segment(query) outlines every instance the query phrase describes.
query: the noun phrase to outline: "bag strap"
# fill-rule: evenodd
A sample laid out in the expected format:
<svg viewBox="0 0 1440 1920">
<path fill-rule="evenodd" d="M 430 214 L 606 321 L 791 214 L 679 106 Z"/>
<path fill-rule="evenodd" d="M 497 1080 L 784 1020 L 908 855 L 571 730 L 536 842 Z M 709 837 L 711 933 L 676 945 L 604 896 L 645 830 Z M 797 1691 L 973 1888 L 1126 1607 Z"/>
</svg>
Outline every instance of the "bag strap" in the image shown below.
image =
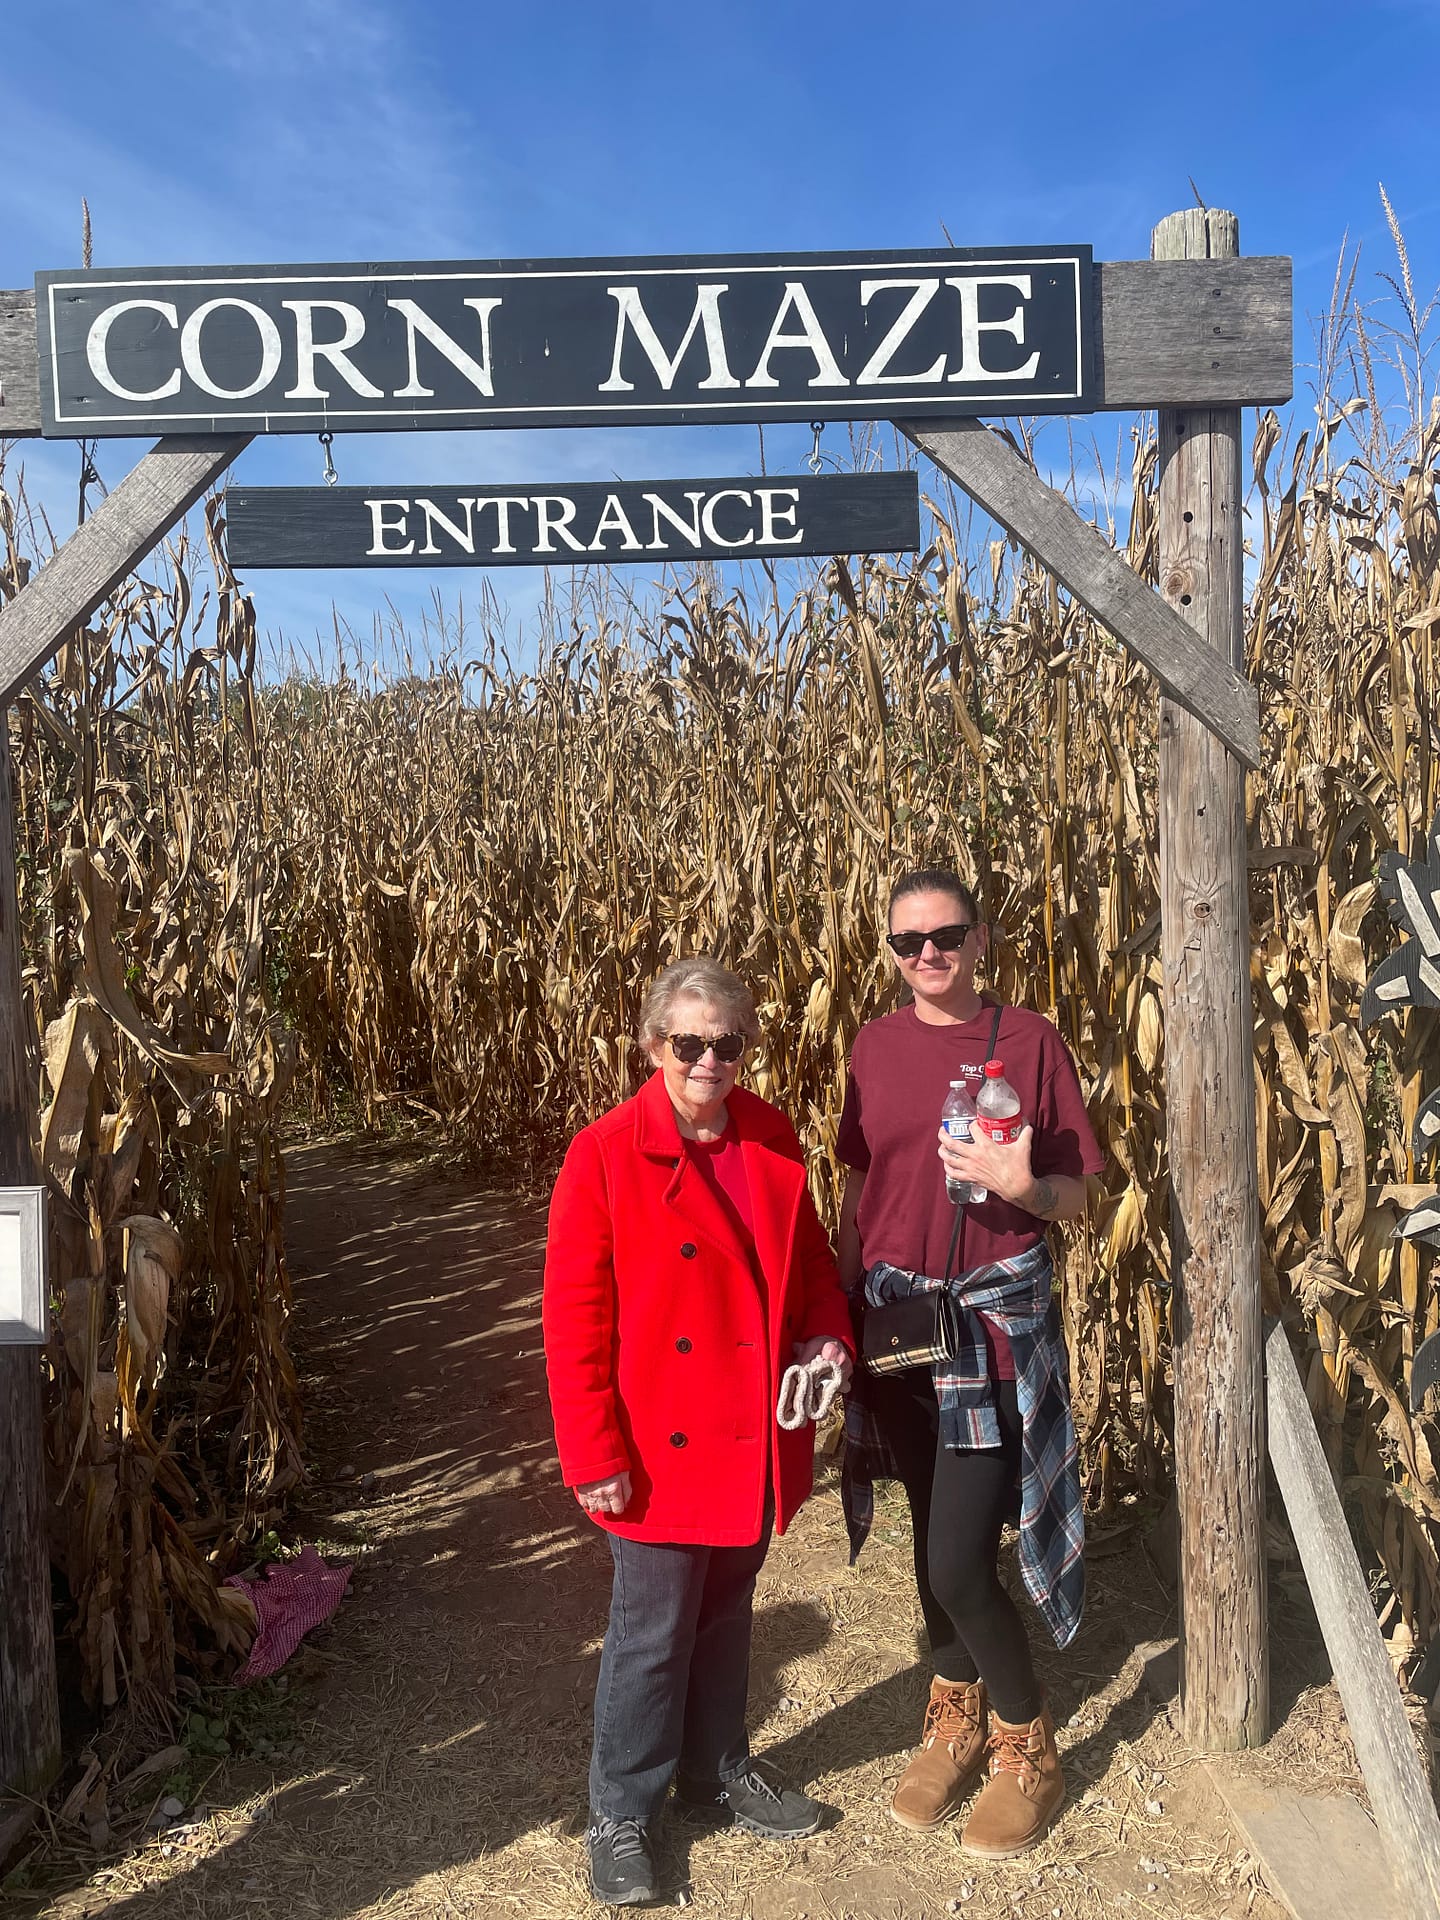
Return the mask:
<svg viewBox="0 0 1440 1920">
<path fill-rule="evenodd" d="M 957 1253 L 963 1246 L 965 1216 L 968 1208 L 960 1203 L 953 1207 L 954 1217 L 942 1281 L 947 1284 L 951 1278 L 963 1270 L 963 1264 L 956 1266 Z M 1003 1003 L 995 1007 L 985 1059 L 986 1065 L 994 1057 L 1003 1010 Z"/>
</svg>

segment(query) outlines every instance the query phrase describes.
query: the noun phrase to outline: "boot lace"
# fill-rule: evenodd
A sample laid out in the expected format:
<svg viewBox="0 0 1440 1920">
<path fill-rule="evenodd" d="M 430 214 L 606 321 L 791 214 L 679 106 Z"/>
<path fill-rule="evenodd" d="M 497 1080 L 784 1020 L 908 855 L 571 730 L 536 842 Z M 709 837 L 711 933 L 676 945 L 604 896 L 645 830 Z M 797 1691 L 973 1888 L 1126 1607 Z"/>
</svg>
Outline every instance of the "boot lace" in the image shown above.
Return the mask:
<svg viewBox="0 0 1440 1920">
<path fill-rule="evenodd" d="M 1018 1776 L 1022 1790 L 1031 1791 L 1039 1779 L 1039 1760 L 1044 1750 L 1044 1732 L 1037 1724 L 1013 1727 L 992 1720 L 990 1741 L 989 1768 L 992 1777 L 1007 1771 Z"/>
<path fill-rule="evenodd" d="M 730 1781 L 726 1782 L 727 1786 L 742 1783 L 764 1800 L 777 1806 L 781 1805 L 781 1799 L 771 1782 L 767 1779 L 757 1766 L 752 1763 Z"/>
<path fill-rule="evenodd" d="M 978 1689 L 973 1686 L 951 1688 L 931 1698 L 927 1706 L 921 1745 L 928 1746 L 939 1740 L 949 1743 L 960 1743 L 970 1740 L 979 1729 Z"/>
<path fill-rule="evenodd" d="M 607 1845 L 615 1862 L 647 1857 L 647 1849 L 641 1824 L 634 1819 L 598 1821 L 590 1830 L 592 1840 Z"/>
</svg>

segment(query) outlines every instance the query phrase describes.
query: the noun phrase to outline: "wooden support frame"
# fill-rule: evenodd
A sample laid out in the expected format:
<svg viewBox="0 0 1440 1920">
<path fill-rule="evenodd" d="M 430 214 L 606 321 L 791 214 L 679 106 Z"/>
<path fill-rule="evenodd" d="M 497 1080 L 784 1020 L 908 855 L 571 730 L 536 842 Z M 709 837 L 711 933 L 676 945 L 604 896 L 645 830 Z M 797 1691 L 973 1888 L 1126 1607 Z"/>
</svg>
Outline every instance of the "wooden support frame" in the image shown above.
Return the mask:
<svg viewBox="0 0 1440 1920">
<path fill-rule="evenodd" d="M 1273 1318 L 1266 1324 L 1264 1348 L 1269 1454 L 1293 1530 L 1373 1810 L 1397 1886 L 1406 1901 L 1410 1920 L 1432 1920 L 1440 1910 L 1440 1822 L 1331 1474 L 1282 1323 Z"/>
<path fill-rule="evenodd" d="M 1194 630 L 1145 583 L 1060 494 L 1051 489 L 1007 443 L 978 423 L 964 422 L 935 427 L 896 422 L 914 444 L 1050 570 L 1098 620 L 1152 668 L 1169 697 L 1220 736 L 1243 764 L 1258 768 L 1260 753 L 1258 705 L 1254 690 L 1230 662 L 1195 644 Z"/>
<path fill-rule="evenodd" d="M 1259 1219 L 1244 757 L 1171 698 L 1161 703 L 1158 793 L 1167 1132 L 1171 1180 L 1172 1327 L 1181 1584 L 1182 1715 L 1187 1739 L 1203 1752 L 1262 1744 L 1268 1729 Z M 1244 664 L 1243 488 L 1239 407 L 1159 410 L 1159 591 L 1192 630 L 1195 652 L 1238 673 Z M 1155 253 L 1205 261 L 1238 250 L 1238 224 L 1232 214 L 1197 207 L 1170 216 L 1154 230 Z"/>
</svg>

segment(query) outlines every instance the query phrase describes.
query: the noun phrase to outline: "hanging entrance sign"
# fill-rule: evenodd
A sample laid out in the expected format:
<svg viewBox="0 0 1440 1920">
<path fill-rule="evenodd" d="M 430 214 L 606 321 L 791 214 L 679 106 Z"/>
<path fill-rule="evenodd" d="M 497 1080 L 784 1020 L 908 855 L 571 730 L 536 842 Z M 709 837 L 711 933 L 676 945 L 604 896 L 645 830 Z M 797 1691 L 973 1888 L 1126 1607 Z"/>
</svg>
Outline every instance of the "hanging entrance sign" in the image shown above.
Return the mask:
<svg viewBox="0 0 1440 1920">
<path fill-rule="evenodd" d="M 113 270 L 36 275 L 42 431 L 52 437 L 253 431 L 296 431 L 923 417 L 1088 410 L 1092 400 L 1092 262 L 1088 246 L 527 262 Z"/>
<path fill-rule="evenodd" d="M 918 550 L 919 544 L 918 476 L 912 472 L 887 473 L 490 488 L 444 485 L 229 488 L 225 496 L 229 561 L 237 568 L 554 565 Z"/>
</svg>

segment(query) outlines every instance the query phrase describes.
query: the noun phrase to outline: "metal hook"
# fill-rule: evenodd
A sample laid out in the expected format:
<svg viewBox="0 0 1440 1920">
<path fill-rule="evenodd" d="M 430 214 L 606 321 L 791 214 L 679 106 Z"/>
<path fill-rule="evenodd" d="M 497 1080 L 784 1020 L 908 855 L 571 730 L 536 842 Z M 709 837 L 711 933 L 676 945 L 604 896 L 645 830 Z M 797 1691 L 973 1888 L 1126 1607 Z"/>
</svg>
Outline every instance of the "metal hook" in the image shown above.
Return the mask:
<svg viewBox="0 0 1440 1920">
<path fill-rule="evenodd" d="M 819 475 L 822 470 L 822 460 L 820 450 L 820 441 L 824 426 L 823 421 L 811 421 L 813 437 L 812 449 L 807 458 L 807 464 L 812 474 Z"/>
<path fill-rule="evenodd" d="M 339 476 L 333 462 L 330 449 L 333 443 L 334 436 L 332 431 L 326 429 L 319 434 L 319 440 L 324 450 L 324 464 L 323 478 L 325 486 L 333 486 L 337 484 Z"/>
</svg>

